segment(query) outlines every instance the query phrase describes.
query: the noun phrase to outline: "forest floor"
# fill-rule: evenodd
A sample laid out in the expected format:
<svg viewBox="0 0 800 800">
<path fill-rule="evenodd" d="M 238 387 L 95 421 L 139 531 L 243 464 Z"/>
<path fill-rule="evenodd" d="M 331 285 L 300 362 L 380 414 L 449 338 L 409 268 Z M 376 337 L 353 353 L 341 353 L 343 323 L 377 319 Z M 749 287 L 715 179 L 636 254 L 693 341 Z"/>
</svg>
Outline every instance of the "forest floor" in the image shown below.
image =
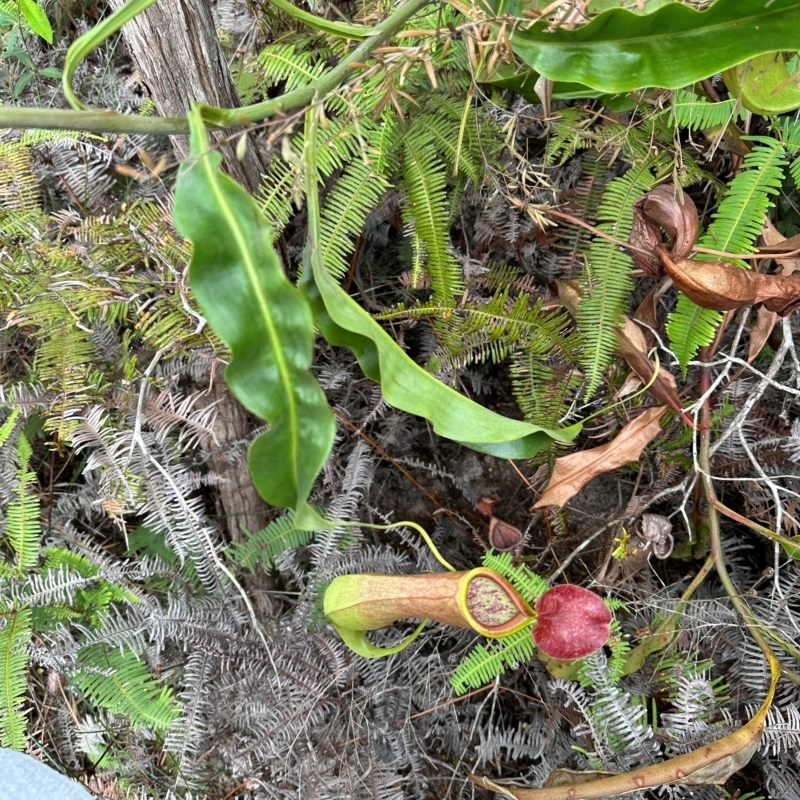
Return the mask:
<svg viewBox="0 0 800 800">
<path fill-rule="evenodd" d="M 657 403 L 618 356 L 603 374 L 600 392 L 586 403 L 576 391 L 569 421 L 595 414 L 572 445 L 553 448 L 532 461 L 499 459 L 441 439 L 426 421 L 391 409 L 348 351 L 317 341 L 314 370 L 337 417 L 337 442 L 311 499 L 341 517 L 375 523 L 411 520 L 428 530 L 444 557 L 459 570 L 477 566 L 490 547 L 490 515 L 521 532 L 513 556 L 546 579 L 586 586 L 617 603 L 618 634 L 633 649 L 667 621 L 683 595 L 681 623 L 635 671 L 612 675 L 609 647 L 592 657 L 578 682 L 533 659 L 458 697 L 449 677 L 477 641 L 474 634 L 433 623 L 411 648 L 386 660 L 367 661 L 350 652 L 321 617 L 318 594 L 332 576 L 349 572 L 423 572 L 440 569 L 413 531 L 329 531 L 236 574 L 271 642 L 265 653 L 236 590 L 221 576 L 201 573 L 202 531 L 211 531 L 220 552 L 250 535 L 228 511 L 241 490 L 220 476 L 227 467 L 244 472 L 242 452 L 263 423 L 248 416 L 242 440 L 187 439 L 170 451 L 165 443 L 175 432 L 214 428 L 207 407 L 226 420 L 234 397 L 215 388 L 226 364 L 212 336 L 181 346 L 179 358 L 161 360 L 157 335 L 139 340 L 112 322 L 92 333 L 102 390 L 83 406 L 114 418 L 63 451 L 34 429 L 34 456 L 48 545 L 73 546 L 139 595 L 140 610 L 120 612 L 108 642 L 138 643 L 150 669 L 170 682 L 182 709 L 172 732 L 154 734 L 107 709 L 90 712 L 84 695 L 62 688 L 60 675 L 77 670 L 78 633 L 48 631 L 31 647 L 30 750 L 82 781 L 100 797 L 445 799 L 496 796 L 467 778 L 473 772 L 495 781 L 540 787 L 566 769 L 626 772 L 719 740 L 753 716 L 767 691 L 769 666 L 713 572 L 687 595 L 717 541 L 697 475 L 702 413 L 693 428 L 669 411 L 663 432 L 607 469 L 602 456 L 586 458 L 591 480 L 578 480 L 563 502 L 534 507 L 550 486 L 556 458 L 623 440 L 633 419 Z M 758 526 L 798 536 L 800 448 L 798 313 L 776 319 L 759 353 L 748 359 L 745 343 L 765 325 L 749 310 L 730 314 L 716 341 L 684 373 L 665 346 L 659 352 L 687 408 L 715 381 L 710 422 L 718 447 L 710 463 L 720 500 L 733 514 L 722 518 L 720 539 L 730 576 L 757 616 L 756 627 L 773 634 L 789 679 L 781 684 L 759 749 L 707 784 L 638 791 L 629 796 L 800 800 L 800 723 L 796 657 L 800 649 L 800 572 L 792 555 L 757 531 Z M 82 138 L 37 144 L 31 159 L 50 246 L 64 245 L 63 260 L 88 258 L 94 276 L 111 271 L 103 255 L 122 243 L 141 248 L 128 265 L 132 273 L 163 269 L 164 300 L 178 308 L 185 297 L 186 245 L 171 231 L 168 213 L 177 173 L 177 162 L 165 140 L 132 137 Z M 576 228 L 565 223 L 541 229 L 496 188 L 501 182 L 466 189 L 450 242 L 463 255 L 513 269 L 512 300 L 524 291 L 550 308 L 559 307 L 558 285 L 579 277 Z M 180 477 L 198 527 L 179 527 L 178 557 L 168 555 L 172 534 L 143 546 L 135 534 L 152 526 L 153 508 L 143 502 L 136 514 L 116 514 L 111 499 L 129 476 L 107 477 L 118 453 L 130 445 L 136 408 L 152 403 L 150 451 Z M 345 286 L 374 315 L 430 299 L 428 289 L 408 286 L 409 247 L 394 189 L 381 219 L 358 240 Z M 558 129 L 543 123 L 544 110 L 506 92 L 497 114 L 516 123 L 514 142 L 545 175 L 562 211 L 580 214 L 597 149 L 583 149 L 551 166 L 543 162 Z M 465 350 L 438 371 L 461 392 L 505 416 L 523 419 L 513 357 L 479 357 Z M 108 108 L 141 110 L 145 92 L 121 40 L 91 63 L 82 78 Z M 5 292 L 0 360 L 5 395 L 22 405 L 36 402 L 35 381 L 23 376 L 37 347 Z M 716 205 L 716 190 L 741 170 L 743 159 L 683 130 L 681 143 L 712 177 L 686 189 L 707 224 Z M 385 327 L 421 365 L 442 354 L 443 328 L 420 315 L 386 319 Z M 49 100 L 57 90 L 45 72 L 64 57 L 58 48 L 33 47 L 32 76 L 22 87 L 23 62 L 6 76 L 7 88 L 26 105 Z M 630 313 L 652 301 L 653 344 L 664 345 L 666 315 L 676 307 L 674 288 L 651 300 L 657 280 L 637 272 Z M 264 36 L 245 37 L 247 14 L 220 3 L 233 63 L 251 57 Z M 291 277 L 297 276 L 307 220 L 296 210 L 276 246 Z M 786 176 L 771 211 L 785 239 L 800 229 L 797 190 Z M 587 100 L 553 105 L 553 116 L 608 114 L 614 124 L 631 125 L 635 112 L 614 114 Z M 463 296 L 489 303 L 496 288 L 490 268 L 478 270 Z M 128 208 L 137 202 L 164 211 L 136 229 Z M 573 384 L 576 372 L 552 358 L 552 386 Z M 629 164 L 608 158 L 602 186 L 628 173 Z M 396 643 L 410 625 L 376 633 L 376 643 Z M 246 509 L 265 525 L 281 517 L 278 509 Z M 179 514 L 171 498 L 160 512 L 168 527 Z M 750 133 L 767 134 L 766 122 L 753 118 Z M 3 253 L 10 259 L 16 240 L 6 234 Z M 511 157 L 505 181 L 520 177 Z M 134 322 L 149 331 L 145 307 Z M 276 152 L 266 133 L 256 146 Z M 650 537 L 647 524 L 669 525 Z M 11 474 L 14 455 L 0 463 Z"/>
</svg>

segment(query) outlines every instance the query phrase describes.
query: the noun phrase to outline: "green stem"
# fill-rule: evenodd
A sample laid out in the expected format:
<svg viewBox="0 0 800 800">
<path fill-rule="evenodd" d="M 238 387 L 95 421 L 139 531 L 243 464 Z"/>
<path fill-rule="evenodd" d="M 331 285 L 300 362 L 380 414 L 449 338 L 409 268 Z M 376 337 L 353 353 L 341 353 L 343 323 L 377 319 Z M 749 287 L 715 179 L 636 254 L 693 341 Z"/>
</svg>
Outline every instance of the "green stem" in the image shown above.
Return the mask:
<svg viewBox="0 0 800 800">
<path fill-rule="evenodd" d="M 368 36 L 372 28 L 368 26 L 351 24 L 327 20 L 316 16 L 297 7 L 287 0 L 270 0 L 271 3 L 288 15 L 315 29 L 329 34 L 351 39 L 362 39 Z"/>
<path fill-rule="evenodd" d="M 1 106 L 0 111 L 0 128 L 65 130 L 95 133 L 137 133 L 157 135 L 189 134 L 188 117 L 152 117 L 106 111 L 38 108 L 18 108 Z"/>
<path fill-rule="evenodd" d="M 86 106 L 76 97 L 71 87 L 71 82 L 78 64 L 85 56 L 136 14 L 148 7 L 155 0 L 132 0 L 74 43 L 68 51 L 64 74 L 64 92 L 70 102 L 77 110 L 0 107 L 0 128 L 28 128 L 76 130 L 98 133 L 144 133 L 156 135 L 186 134 L 190 131 L 187 117 L 147 117 L 113 112 L 84 110 Z M 235 109 L 222 109 L 209 106 L 203 106 L 203 116 L 210 127 L 224 128 L 259 122 L 265 119 L 301 108 L 339 88 L 371 55 L 375 49 L 405 26 L 409 19 L 430 3 L 430 0 L 409 0 L 388 17 L 372 29 L 372 34 L 365 39 L 333 69 L 308 86 L 298 88 L 284 95 L 257 104 Z"/>
<path fill-rule="evenodd" d="M 731 519 L 748 527 L 752 530 L 783 546 L 791 558 L 800 558 L 800 537 L 796 537 L 796 540 L 781 535 L 771 530 L 752 521 L 729 508 L 719 501 L 715 499 L 710 503 L 720 512 Z"/>
<path fill-rule="evenodd" d="M 725 566 L 721 541 L 718 507 L 720 504 L 717 498 L 711 474 L 710 457 L 710 430 L 708 406 L 707 401 L 703 407 L 704 424 L 700 429 L 700 437 L 698 457 L 698 464 L 702 487 L 708 503 L 708 517 L 711 551 L 718 576 L 734 608 L 742 618 L 751 635 L 758 644 L 767 659 L 773 667 L 777 662 L 777 658 L 762 632 L 756 617 L 739 592 Z"/>
</svg>

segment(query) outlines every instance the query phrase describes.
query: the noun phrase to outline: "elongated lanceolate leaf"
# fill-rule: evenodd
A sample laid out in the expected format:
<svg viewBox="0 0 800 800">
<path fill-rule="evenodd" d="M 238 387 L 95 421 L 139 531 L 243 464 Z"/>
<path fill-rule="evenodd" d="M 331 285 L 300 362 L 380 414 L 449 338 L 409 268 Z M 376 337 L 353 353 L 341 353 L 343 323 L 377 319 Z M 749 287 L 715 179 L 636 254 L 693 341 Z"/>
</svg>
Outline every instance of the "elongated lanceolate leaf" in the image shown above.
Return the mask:
<svg viewBox="0 0 800 800">
<path fill-rule="evenodd" d="M 51 25 L 45 13 L 35 0 L 18 0 L 19 8 L 22 15 L 32 30 L 49 44 L 53 43 L 53 33 Z"/>
<path fill-rule="evenodd" d="M 530 67 L 551 80 L 580 83 L 602 92 L 624 92 L 644 87 L 681 88 L 764 53 L 797 49 L 800 26 L 800 0 L 718 0 L 706 11 L 697 11 L 681 3 L 671 3 L 650 14 L 640 15 L 621 9 L 612 9 L 601 14 L 588 24 L 572 30 L 547 31 L 548 22 L 544 19 L 525 30 L 517 28 L 511 36 L 513 49 Z"/>
<path fill-rule="evenodd" d="M 297 508 L 304 505 L 314 481 L 332 447 L 335 422 L 323 393 L 310 371 L 314 333 L 311 312 L 305 299 L 284 275 L 265 220 L 255 201 L 235 181 L 219 172 L 220 155 L 209 150 L 208 136 L 197 107 L 190 114 L 191 156 L 180 168 L 173 216 L 178 230 L 192 241 L 194 247 L 189 282 L 207 320 L 232 351 L 232 360 L 226 372 L 226 381 L 237 398 L 248 410 L 270 423 L 270 430 L 257 438 L 251 446 L 249 458 L 252 477 L 261 495 L 273 505 Z"/>
<path fill-rule="evenodd" d="M 437 433 L 478 451 L 505 458 L 530 458 L 551 440 L 571 441 L 580 430 L 580 423 L 561 430 L 548 430 L 523 421 L 506 418 L 476 403 L 447 386 L 416 364 L 378 324 L 335 281 L 322 264 L 318 249 L 313 242 L 306 248 L 305 269 L 301 286 L 309 300 L 317 327 L 331 344 L 347 347 L 353 351 L 366 375 L 380 383 L 383 397 L 391 406 L 429 420 Z"/>
</svg>

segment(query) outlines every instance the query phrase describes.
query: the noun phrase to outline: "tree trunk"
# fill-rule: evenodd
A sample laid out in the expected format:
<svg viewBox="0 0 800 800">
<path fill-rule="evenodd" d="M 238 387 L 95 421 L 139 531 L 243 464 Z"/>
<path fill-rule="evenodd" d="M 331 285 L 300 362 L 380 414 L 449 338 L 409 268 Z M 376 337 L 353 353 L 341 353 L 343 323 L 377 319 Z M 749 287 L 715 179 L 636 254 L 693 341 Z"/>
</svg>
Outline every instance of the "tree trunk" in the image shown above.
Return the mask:
<svg viewBox="0 0 800 800">
<path fill-rule="evenodd" d="M 164 116 L 183 116 L 189 111 L 191 99 L 215 106 L 233 108 L 240 104 L 214 25 L 208 0 L 161 0 L 123 26 L 123 36 L 159 113 Z M 246 538 L 245 529 L 254 533 L 264 527 L 268 512 L 250 477 L 247 461 L 247 443 L 251 440 L 252 425 L 247 412 L 235 399 L 221 380 L 213 378 L 208 402 L 218 401 L 218 414 L 215 426 L 217 445 L 210 453 L 209 468 L 223 479 L 217 487 L 222 528 L 230 541 L 242 542 Z M 243 161 L 236 159 L 235 145 L 223 140 L 218 143 L 223 157 L 223 169 L 252 193 L 257 190 L 263 168 L 257 151 L 253 146 L 247 147 Z M 245 584 L 263 620 L 272 618 L 272 609 L 269 592 L 273 587 L 271 577 L 265 573 L 244 577 Z M 171 141 L 177 157 L 182 160 L 189 155 L 189 136 L 171 136 Z M 119 8 L 125 0 L 110 0 L 112 7 Z"/>
<path fill-rule="evenodd" d="M 137 67 L 159 113 L 163 116 L 181 116 L 187 113 L 193 100 L 220 107 L 235 108 L 241 105 L 216 32 L 208 0 L 161 0 L 123 26 L 123 35 Z M 253 145 L 247 147 L 243 161 L 236 159 L 235 144 L 224 140 L 219 143 L 225 171 L 251 192 L 257 191 L 263 166 Z M 170 137 L 176 155 L 182 161 L 189 154 L 189 137 L 181 135 Z M 110 0 L 112 7 L 120 8 L 125 0 Z"/>
</svg>

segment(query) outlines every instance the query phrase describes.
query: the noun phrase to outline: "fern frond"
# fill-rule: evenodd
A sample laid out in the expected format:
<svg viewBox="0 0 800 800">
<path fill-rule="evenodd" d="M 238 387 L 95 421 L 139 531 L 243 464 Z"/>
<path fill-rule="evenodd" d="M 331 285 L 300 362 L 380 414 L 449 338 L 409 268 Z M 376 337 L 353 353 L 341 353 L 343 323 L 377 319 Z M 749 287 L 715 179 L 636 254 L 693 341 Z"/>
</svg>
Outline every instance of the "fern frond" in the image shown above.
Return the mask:
<svg viewBox="0 0 800 800">
<path fill-rule="evenodd" d="M 191 653 L 184 671 L 185 688 L 180 694 L 183 708 L 181 714 L 170 726 L 164 740 L 164 749 L 174 757 L 180 784 L 190 787 L 197 787 L 202 777 L 202 771 L 197 764 L 201 745 L 208 733 L 205 718 L 211 705 L 209 695 L 209 685 L 215 669 L 214 659 L 210 654 L 198 649 Z"/>
<path fill-rule="evenodd" d="M 21 433 L 17 446 L 18 468 L 16 475 L 15 499 L 8 506 L 6 520 L 6 535 L 16 556 L 16 571 L 20 575 L 35 567 L 38 561 L 41 531 L 39 499 L 32 492 L 32 487 L 36 480 L 36 475 L 29 470 L 29 463 L 32 453 L 32 449 L 26 437 Z"/>
<path fill-rule="evenodd" d="M 727 191 L 717 211 L 712 215 L 714 220 L 704 235 L 698 240 L 698 245 L 730 252 L 753 253 L 754 242 L 762 230 L 764 216 L 770 205 L 770 197 L 780 191 L 787 162 L 785 147 L 776 140 L 765 137 L 748 137 L 757 142 L 751 152 L 746 155 L 741 170 L 728 186 Z M 743 267 L 747 268 L 746 262 L 740 262 Z"/>
<path fill-rule="evenodd" d="M 492 641 L 487 647 L 479 643 L 449 678 L 456 695 L 464 694 L 469 688 L 479 688 L 488 683 L 516 664 L 530 660 L 533 656 L 534 646 L 530 628 L 527 627 L 507 637 Z"/>
<path fill-rule="evenodd" d="M 523 564 L 514 564 L 511 553 L 498 553 L 491 550 L 484 554 L 482 561 L 483 566 L 492 569 L 507 579 L 529 604 L 533 605 L 550 587 L 546 581 Z"/>
<path fill-rule="evenodd" d="M 582 123 L 589 117 L 586 110 L 581 107 L 562 108 L 558 113 L 558 117 L 552 124 L 550 134 L 545 153 L 544 161 L 546 165 L 551 166 L 558 164 L 562 164 L 579 150 L 587 146 L 587 142 L 583 132 L 585 127 Z"/>
<path fill-rule="evenodd" d="M 593 240 L 586 253 L 586 265 L 581 282 L 584 296 L 577 310 L 576 323 L 583 337 L 584 349 L 581 361 L 585 370 L 587 382 L 585 397 L 590 398 L 601 383 L 605 370 L 611 362 L 617 343 L 617 331 L 627 308 L 633 285 L 630 275 L 633 265 L 631 258 L 612 243 L 598 237 Z M 598 228 L 623 240 L 628 239 L 633 219 L 633 201 L 653 187 L 652 162 L 647 161 L 633 167 L 623 176 L 610 181 L 605 190 L 598 211 Z"/>
<path fill-rule="evenodd" d="M 320 217 L 320 248 L 325 267 L 338 277 L 344 276 L 349 267 L 348 258 L 353 249 L 352 238 L 360 233 L 369 214 L 390 187 L 389 182 L 361 160 L 356 160 L 348 166 L 336 182 L 327 196 Z"/>
<path fill-rule="evenodd" d="M 15 407 L 11 411 L 7 419 L 0 426 L 0 447 L 2 447 L 9 438 L 15 427 L 17 419 L 19 418 L 21 412 L 19 408 Z"/>
<path fill-rule="evenodd" d="M 511 379 L 514 396 L 527 421 L 547 427 L 556 427 L 569 417 L 575 397 L 583 382 L 583 376 L 569 365 L 557 371 L 552 367 L 537 353 L 526 345 L 513 352 L 509 371 Z M 573 330 L 565 341 L 579 349 L 581 342 L 580 334 Z M 570 362 L 578 363 L 576 357 Z"/>
<path fill-rule="evenodd" d="M 699 306 L 680 293 L 677 303 L 676 310 L 668 315 L 668 320 L 666 328 L 672 348 L 685 375 L 689 363 L 701 347 L 708 346 L 713 340 L 723 316 L 722 312 L 703 308 Z"/>
<path fill-rule="evenodd" d="M 442 304 L 451 303 L 454 296 L 463 293 L 463 278 L 460 267 L 450 251 L 449 231 L 450 225 L 446 188 L 445 167 L 429 138 L 427 128 L 423 125 L 411 127 L 404 139 L 404 153 L 403 172 L 406 191 L 409 204 L 404 213 L 405 222 L 413 226 L 412 244 L 415 256 L 415 272 L 413 286 L 418 284 L 422 267 L 429 274 L 434 298 Z"/>
<path fill-rule="evenodd" d="M 698 242 L 699 246 L 737 253 L 750 253 L 763 226 L 764 216 L 770 205 L 770 197 L 778 193 L 782 183 L 787 160 L 785 148 L 776 140 L 763 137 L 752 137 L 757 143 L 751 152 L 745 157 L 742 170 L 730 183 L 725 196 L 713 217 L 713 222 Z M 699 348 L 711 342 L 722 317 L 720 313 L 701 308 L 688 299 L 681 297 L 676 311 L 668 316 L 667 330 L 672 348 L 684 372 Z M 748 268 L 746 262 L 738 261 L 739 267 Z"/>
<path fill-rule="evenodd" d="M 245 542 L 231 544 L 229 550 L 232 559 L 244 568 L 254 571 L 257 564 L 262 561 L 268 569 L 272 569 L 274 559 L 286 550 L 293 549 L 308 544 L 314 536 L 314 531 L 299 530 L 294 524 L 294 510 L 289 510 L 287 514 L 272 521 L 264 528 L 258 532 L 249 534 Z"/>
<path fill-rule="evenodd" d="M 20 707 L 27 692 L 27 677 L 28 655 L 27 648 L 31 634 L 31 609 L 24 608 L 16 610 L 5 609 L 0 613 L 0 617 L 5 623 L 0 633 L 0 690 L 1 694 L 0 719 L 0 745 L 19 751 L 25 750 L 27 738 L 27 725 L 26 718 Z"/>
<path fill-rule="evenodd" d="M 269 225 L 272 243 L 277 240 L 293 215 L 295 202 L 299 205 L 303 178 L 303 174 L 298 159 L 290 163 L 276 154 L 272 159 L 262 179 L 257 200 L 261 209 L 265 216 Z"/>
<path fill-rule="evenodd" d="M 674 123 L 678 127 L 696 130 L 706 130 L 725 126 L 730 122 L 736 122 L 744 119 L 747 112 L 735 98 L 720 102 L 712 102 L 690 90 L 678 89 L 673 93 L 672 106 L 672 112 Z"/>
<path fill-rule="evenodd" d="M 318 52 L 303 49 L 293 43 L 276 43 L 266 47 L 259 55 L 258 60 L 261 67 L 260 79 L 268 88 L 284 82 L 287 91 L 303 87 L 319 79 L 326 71 L 325 63 Z"/>
<path fill-rule="evenodd" d="M 95 644 L 81 649 L 78 657 L 82 667 L 73 677 L 73 681 L 81 690 L 90 702 L 115 714 L 126 717 L 134 728 L 148 727 L 160 731 L 166 731 L 179 713 L 179 707 L 172 697 L 171 689 L 160 684 L 149 672 L 144 661 L 128 650 L 110 649 L 102 644 Z"/>
<path fill-rule="evenodd" d="M 39 182 L 31 162 L 31 148 L 19 141 L 14 142 L 0 142 L 0 208 L 16 210 L 24 215 L 35 215 L 40 209 L 40 197 Z"/>
</svg>

